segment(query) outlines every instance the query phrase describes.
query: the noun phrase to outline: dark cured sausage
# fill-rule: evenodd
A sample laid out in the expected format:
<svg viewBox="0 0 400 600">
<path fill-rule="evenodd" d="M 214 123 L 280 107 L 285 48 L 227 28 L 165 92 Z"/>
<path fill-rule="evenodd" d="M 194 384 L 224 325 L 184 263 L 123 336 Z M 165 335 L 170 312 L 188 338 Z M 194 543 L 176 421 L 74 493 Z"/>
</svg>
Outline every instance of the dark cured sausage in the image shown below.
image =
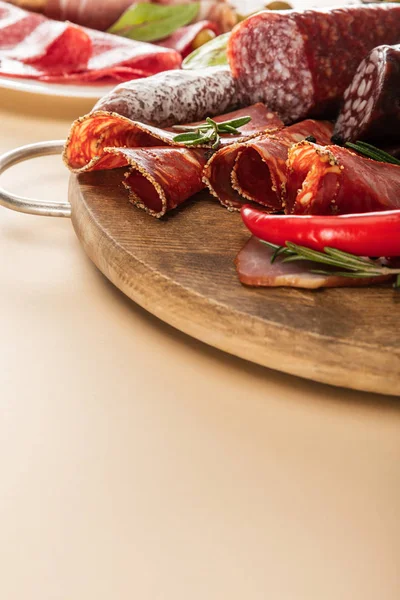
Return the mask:
<svg viewBox="0 0 400 600">
<path fill-rule="evenodd" d="M 400 137 L 400 45 L 390 46 L 384 45 L 376 48 L 362 61 L 351 83 L 344 93 L 344 105 L 337 120 L 334 133 L 343 141 L 354 141 L 358 139 L 384 139 Z"/>
<path fill-rule="evenodd" d="M 292 122 L 308 116 L 316 117 L 333 115 L 338 108 L 344 92 L 362 59 L 375 47 L 382 44 L 394 44 L 400 42 L 400 4 L 383 3 L 335 9 L 301 11 L 261 12 L 245 20 L 235 28 L 228 42 L 228 56 L 233 75 L 237 79 L 240 91 L 250 103 L 264 101 L 286 122 Z"/>
<path fill-rule="evenodd" d="M 281 209 L 285 201 L 286 163 L 289 147 L 311 135 L 315 137 L 320 144 L 328 144 L 332 134 L 332 127 L 330 123 L 307 120 L 280 130 L 272 132 L 243 144 L 236 144 L 220 150 L 208 161 L 204 173 L 204 179 L 212 194 L 216 196 L 224 206 L 232 210 L 239 210 L 244 203 L 251 201 L 261 204 L 272 210 Z M 277 122 L 273 124 L 278 128 L 284 124 Z"/>
<path fill-rule="evenodd" d="M 357 213 L 396 209 L 400 209 L 400 166 L 379 162 L 362 157 L 344 148 L 334 145 L 324 147 L 308 142 L 301 142 L 289 149 L 288 162 L 288 177 L 287 186 L 288 192 L 286 213 L 328 215 Z"/>
<path fill-rule="evenodd" d="M 98 102 L 93 110 L 113 112 L 130 119 L 163 127 L 175 124 L 200 120 L 206 117 L 224 113 L 235 108 L 239 105 L 236 86 L 228 67 L 211 67 L 194 71 L 188 70 L 180 70 L 166 71 L 155 76 L 126 83 L 118 86 Z"/>
</svg>

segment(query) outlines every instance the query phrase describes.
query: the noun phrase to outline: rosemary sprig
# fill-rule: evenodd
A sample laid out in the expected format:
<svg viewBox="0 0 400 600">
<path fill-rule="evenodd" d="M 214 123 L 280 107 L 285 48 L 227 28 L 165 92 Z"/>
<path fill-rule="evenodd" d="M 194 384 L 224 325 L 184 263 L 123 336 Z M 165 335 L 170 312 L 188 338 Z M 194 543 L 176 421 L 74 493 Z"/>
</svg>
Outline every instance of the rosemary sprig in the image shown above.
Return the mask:
<svg viewBox="0 0 400 600">
<path fill-rule="evenodd" d="M 305 260 L 326 265 L 332 268 L 331 270 L 315 269 L 311 269 L 310 272 L 318 274 L 354 278 L 369 278 L 378 277 L 384 275 L 397 275 L 394 288 L 400 288 L 400 269 L 387 267 L 378 259 L 365 258 L 332 248 L 328 247 L 324 248 L 324 252 L 317 251 L 290 242 L 286 242 L 285 246 L 280 246 L 261 240 L 259 240 L 275 251 L 271 258 L 271 264 L 280 256 L 283 262 L 291 262 L 301 260 Z"/>
<path fill-rule="evenodd" d="M 384 162 L 400 166 L 400 160 L 380 149 L 374 146 L 362 141 L 356 141 L 355 143 L 349 142 L 344 143 L 345 147 L 353 150 L 367 157 L 380 162 Z"/>
<path fill-rule="evenodd" d="M 239 129 L 251 121 L 251 116 L 245 116 L 235 119 L 233 119 L 222 122 L 217 122 L 208 117 L 205 122 L 195 127 L 177 125 L 172 127 L 177 131 L 183 132 L 174 137 L 173 141 L 177 143 L 181 143 L 189 147 L 201 145 L 210 145 L 212 149 L 217 149 L 220 144 L 220 134 L 241 135 Z"/>
</svg>

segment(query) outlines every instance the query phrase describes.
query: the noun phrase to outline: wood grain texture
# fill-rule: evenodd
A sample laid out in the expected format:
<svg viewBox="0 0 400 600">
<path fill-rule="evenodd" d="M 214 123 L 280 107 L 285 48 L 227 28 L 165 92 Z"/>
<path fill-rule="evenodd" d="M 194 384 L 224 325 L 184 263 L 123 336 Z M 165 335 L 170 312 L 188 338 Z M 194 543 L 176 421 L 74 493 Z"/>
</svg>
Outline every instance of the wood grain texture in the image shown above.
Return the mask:
<svg viewBox="0 0 400 600">
<path fill-rule="evenodd" d="M 310 291 L 285 288 L 253 289 L 242 286 L 237 279 L 233 260 L 248 236 L 238 214 L 230 214 L 206 193 L 198 195 L 164 220 L 156 220 L 129 204 L 126 191 L 121 185 L 123 170 L 88 173 L 71 177 L 70 188 L 74 228 L 86 252 L 99 269 L 126 295 L 150 312 L 176 328 L 210 345 L 240 357 L 280 371 L 339 386 L 394 395 L 400 394 L 400 338 L 399 334 L 400 294 L 387 285 L 360 289 L 345 288 Z"/>
</svg>

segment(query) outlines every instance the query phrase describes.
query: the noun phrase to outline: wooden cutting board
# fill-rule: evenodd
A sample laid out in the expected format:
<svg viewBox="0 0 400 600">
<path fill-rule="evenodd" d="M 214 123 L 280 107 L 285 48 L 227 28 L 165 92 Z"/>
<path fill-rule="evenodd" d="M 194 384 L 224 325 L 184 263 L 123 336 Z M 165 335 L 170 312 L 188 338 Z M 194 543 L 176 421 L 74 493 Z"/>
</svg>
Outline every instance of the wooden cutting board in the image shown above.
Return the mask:
<svg viewBox="0 0 400 600">
<path fill-rule="evenodd" d="M 346 288 L 311 291 L 283 288 L 255 289 L 244 287 L 239 283 L 233 262 L 236 254 L 249 236 L 237 213 L 231 215 L 206 193 L 198 195 L 164 220 L 157 221 L 128 203 L 126 190 L 122 187 L 123 170 L 90 173 L 71 177 L 69 194 L 72 207 L 74 228 L 86 252 L 98 268 L 125 294 L 145 309 L 176 328 L 208 344 L 237 356 L 280 371 L 339 386 L 400 396 L 400 293 L 388 285 L 368 288 Z"/>
</svg>

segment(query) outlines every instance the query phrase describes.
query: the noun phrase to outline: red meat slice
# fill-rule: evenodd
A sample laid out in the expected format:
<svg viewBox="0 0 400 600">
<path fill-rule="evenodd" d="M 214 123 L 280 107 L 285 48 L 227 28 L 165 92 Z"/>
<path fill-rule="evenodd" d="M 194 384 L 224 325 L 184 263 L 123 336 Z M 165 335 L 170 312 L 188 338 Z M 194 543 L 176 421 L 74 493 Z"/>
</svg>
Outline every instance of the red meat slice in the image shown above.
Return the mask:
<svg viewBox="0 0 400 600">
<path fill-rule="evenodd" d="M 271 259 L 274 251 L 253 236 L 245 245 L 238 254 L 235 261 L 239 279 L 244 285 L 259 287 L 292 287 L 312 289 L 327 287 L 347 287 L 362 286 L 380 283 L 391 279 L 392 275 L 370 278 L 351 278 L 311 273 L 310 271 L 316 268 L 315 264 L 305 260 L 287 263 L 283 263 L 280 256 L 271 264 Z M 324 265 L 324 270 L 329 270 L 328 266 Z"/>
<path fill-rule="evenodd" d="M 286 212 L 297 214 L 347 214 L 400 209 L 400 166 L 379 162 L 362 157 L 344 148 L 334 145 L 323 147 L 307 142 L 301 142 L 289 149 L 288 162 L 288 191 Z"/>
</svg>

